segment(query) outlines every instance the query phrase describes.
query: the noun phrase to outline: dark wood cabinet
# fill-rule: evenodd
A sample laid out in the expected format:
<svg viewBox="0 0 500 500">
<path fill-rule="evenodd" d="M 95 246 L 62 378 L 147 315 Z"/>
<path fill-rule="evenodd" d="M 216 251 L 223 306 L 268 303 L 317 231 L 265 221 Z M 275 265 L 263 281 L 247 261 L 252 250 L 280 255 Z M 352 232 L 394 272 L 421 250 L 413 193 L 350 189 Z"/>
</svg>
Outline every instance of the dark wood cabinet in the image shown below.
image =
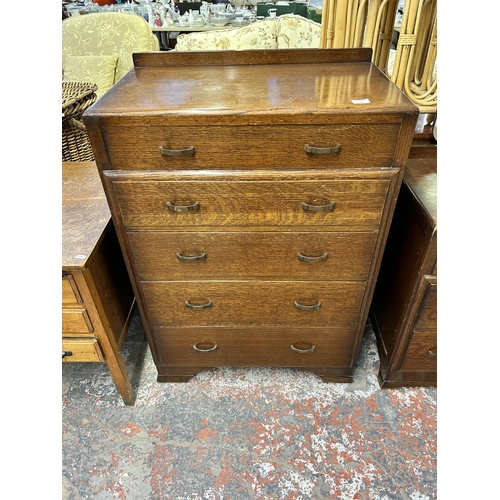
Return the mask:
<svg viewBox="0 0 500 500">
<path fill-rule="evenodd" d="M 313 371 L 327 381 L 351 381 L 387 234 L 401 184 L 419 110 L 370 61 L 371 49 L 295 49 L 275 51 L 238 51 L 135 54 L 135 68 L 83 115 L 132 281 L 160 381 L 186 381 L 200 370 L 220 366 L 284 366 Z"/>
<path fill-rule="evenodd" d="M 381 364 L 378 381 L 385 388 L 407 386 L 437 386 L 437 178 L 437 161 L 435 157 L 408 160 L 405 176 L 397 204 L 372 303 L 370 318 L 376 333 Z"/>
</svg>

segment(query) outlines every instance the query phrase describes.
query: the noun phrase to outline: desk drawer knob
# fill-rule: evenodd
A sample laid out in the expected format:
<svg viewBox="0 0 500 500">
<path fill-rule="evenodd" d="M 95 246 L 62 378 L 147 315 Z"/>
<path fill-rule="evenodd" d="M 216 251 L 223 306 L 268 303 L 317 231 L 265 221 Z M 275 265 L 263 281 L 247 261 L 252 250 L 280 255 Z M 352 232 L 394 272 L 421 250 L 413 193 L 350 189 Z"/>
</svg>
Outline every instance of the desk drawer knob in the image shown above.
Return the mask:
<svg viewBox="0 0 500 500">
<path fill-rule="evenodd" d="M 305 343 L 295 343 L 297 344 L 293 344 L 289 347 L 291 347 L 292 351 L 302 354 L 312 353 L 315 349 L 315 345 L 313 345 Z"/>
<path fill-rule="evenodd" d="M 339 144 L 336 145 L 332 147 L 321 148 L 317 147 L 309 146 L 311 145 L 307 144 L 304 146 L 304 150 L 308 153 L 313 154 L 328 154 L 339 153 L 341 149 L 341 145 Z"/>
<path fill-rule="evenodd" d="M 63 350 L 62 353 L 62 358 L 68 357 L 73 355 L 72 352 L 72 351 L 67 350 Z"/>
<path fill-rule="evenodd" d="M 435 357 L 437 356 L 437 349 L 434 348 L 434 349 L 429 350 L 427 354 L 431 357 Z M 435 350 L 436 352 L 434 352 Z"/>
<path fill-rule="evenodd" d="M 185 205 L 177 205 L 170 202 L 167 202 L 166 204 L 169 211 L 176 212 L 188 212 L 199 211 L 200 209 L 200 203 L 198 202 L 193 203 L 195 204 Z"/>
<path fill-rule="evenodd" d="M 199 255 L 191 256 L 184 255 L 180 253 L 176 253 L 177 258 L 181 261 L 184 262 L 194 262 L 206 260 L 208 254 L 204 253 L 200 253 Z"/>
<path fill-rule="evenodd" d="M 301 205 L 304 211 L 312 211 L 316 212 L 323 211 L 333 211 L 335 206 L 335 202 L 333 201 L 329 203 L 324 205 L 315 205 L 304 202 L 301 202 Z"/>
<path fill-rule="evenodd" d="M 190 302 L 192 301 L 187 300 L 185 303 L 186 306 L 191 309 L 196 310 L 207 309 L 212 307 L 212 302 L 210 301 L 207 302 L 202 304 L 197 304 Z"/>
<path fill-rule="evenodd" d="M 299 252 L 297 254 L 298 259 L 303 262 L 317 262 L 324 261 L 328 258 L 328 253 L 326 252 L 319 256 L 315 257 L 307 256 Z"/>
<path fill-rule="evenodd" d="M 166 156 L 170 157 L 177 156 L 193 156 L 195 153 L 195 147 L 193 146 L 189 147 L 185 149 L 176 150 L 164 148 L 165 147 L 161 146 L 159 148 L 160 151 L 162 156 Z"/>
<path fill-rule="evenodd" d="M 193 349 L 198 352 L 202 352 L 205 353 L 215 351 L 217 348 L 217 344 L 209 342 L 199 342 L 193 345 Z"/>
<path fill-rule="evenodd" d="M 315 310 L 320 308 L 322 304 L 323 303 L 319 301 L 313 304 L 307 305 L 309 304 L 302 304 L 297 301 L 294 301 L 294 304 L 296 308 L 302 310 L 306 310 L 310 311 L 311 310 Z"/>
</svg>

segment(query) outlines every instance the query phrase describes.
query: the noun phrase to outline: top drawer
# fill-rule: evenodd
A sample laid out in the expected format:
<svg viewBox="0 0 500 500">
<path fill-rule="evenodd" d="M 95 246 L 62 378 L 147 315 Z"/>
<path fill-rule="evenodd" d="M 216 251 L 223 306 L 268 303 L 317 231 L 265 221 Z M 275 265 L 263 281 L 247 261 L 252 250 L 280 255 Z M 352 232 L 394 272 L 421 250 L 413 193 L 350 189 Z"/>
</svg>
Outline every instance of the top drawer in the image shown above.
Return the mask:
<svg viewBox="0 0 500 500">
<path fill-rule="evenodd" d="M 398 123 L 376 124 L 325 125 L 221 126 L 181 126 L 103 127 L 104 138 L 113 169 L 137 170 L 246 169 L 267 168 L 281 166 L 288 168 L 314 168 L 389 167 L 392 163 L 400 127 Z M 310 148 L 323 148 L 318 151 Z"/>
<path fill-rule="evenodd" d="M 78 291 L 76 284 L 73 278 L 70 274 L 63 274 L 62 279 L 62 304 L 70 304 L 81 303 L 83 302 Z"/>
</svg>

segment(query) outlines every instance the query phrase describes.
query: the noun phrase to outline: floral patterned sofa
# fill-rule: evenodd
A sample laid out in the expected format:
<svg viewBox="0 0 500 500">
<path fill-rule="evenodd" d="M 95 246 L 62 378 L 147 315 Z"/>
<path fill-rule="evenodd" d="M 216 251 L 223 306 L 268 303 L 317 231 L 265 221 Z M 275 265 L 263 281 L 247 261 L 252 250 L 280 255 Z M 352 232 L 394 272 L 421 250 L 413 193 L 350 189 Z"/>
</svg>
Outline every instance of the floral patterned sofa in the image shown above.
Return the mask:
<svg viewBox="0 0 500 500">
<path fill-rule="evenodd" d="M 244 27 L 227 30 L 218 30 L 202 32 L 195 32 L 179 35 L 174 50 L 181 51 L 216 50 L 278 49 L 285 48 L 319 48 L 321 24 L 297 15 L 287 14 L 271 19 L 264 19 Z"/>
</svg>

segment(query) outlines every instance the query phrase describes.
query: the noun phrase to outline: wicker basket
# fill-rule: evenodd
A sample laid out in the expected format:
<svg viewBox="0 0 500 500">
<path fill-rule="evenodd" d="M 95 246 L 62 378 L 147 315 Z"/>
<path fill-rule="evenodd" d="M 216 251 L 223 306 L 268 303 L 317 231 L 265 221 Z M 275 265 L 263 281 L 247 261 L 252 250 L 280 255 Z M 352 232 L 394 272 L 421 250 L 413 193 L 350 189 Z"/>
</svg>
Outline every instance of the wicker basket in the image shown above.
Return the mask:
<svg viewBox="0 0 500 500">
<path fill-rule="evenodd" d="M 81 117 L 84 111 L 96 101 L 97 97 L 95 93 L 97 85 L 89 83 L 63 81 L 62 84 L 62 161 L 93 161 L 94 157 L 90 142 L 83 123 Z"/>
</svg>

